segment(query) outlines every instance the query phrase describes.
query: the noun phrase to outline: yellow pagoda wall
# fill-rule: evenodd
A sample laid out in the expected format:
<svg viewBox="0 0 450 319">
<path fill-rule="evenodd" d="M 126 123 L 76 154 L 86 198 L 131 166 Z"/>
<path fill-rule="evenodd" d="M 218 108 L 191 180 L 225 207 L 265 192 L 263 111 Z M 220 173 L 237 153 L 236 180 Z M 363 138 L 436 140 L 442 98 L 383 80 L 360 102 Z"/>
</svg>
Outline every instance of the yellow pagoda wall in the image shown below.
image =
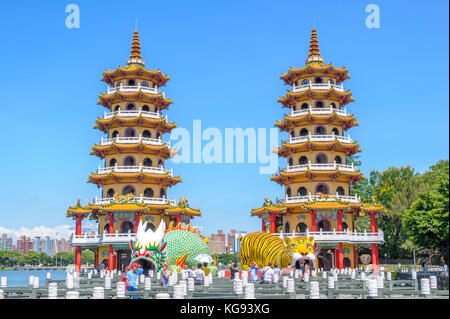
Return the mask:
<svg viewBox="0 0 450 319">
<path fill-rule="evenodd" d="M 135 196 L 145 195 L 144 194 L 145 189 L 150 188 L 153 190 L 154 197 L 159 198 L 160 190 L 164 189 L 167 199 L 167 187 L 161 186 L 158 181 L 152 182 L 147 182 L 137 183 L 135 179 L 128 181 L 121 181 L 120 183 L 116 183 L 111 180 L 111 182 L 103 184 L 103 193 L 104 191 L 103 197 L 106 197 L 106 193 L 107 193 L 109 189 L 113 188 L 116 194 L 122 195 L 122 189 L 127 185 L 131 185 L 135 188 L 136 192 Z"/>
</svg>

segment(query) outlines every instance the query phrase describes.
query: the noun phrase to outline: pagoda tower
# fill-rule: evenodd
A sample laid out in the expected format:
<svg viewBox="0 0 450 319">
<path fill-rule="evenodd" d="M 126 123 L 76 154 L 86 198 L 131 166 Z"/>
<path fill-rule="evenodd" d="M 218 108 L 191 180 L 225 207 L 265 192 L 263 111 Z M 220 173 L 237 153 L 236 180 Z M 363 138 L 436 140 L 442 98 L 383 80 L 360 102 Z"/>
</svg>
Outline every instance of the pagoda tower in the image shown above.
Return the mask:
<svg viewBox="0 0 450 319">
<path fill-rule="evenodd" d="M 287 160 L 287 167 L 270 178 L 285 188 L 284 200 L 274 203 L 266 198 L 263 207 L 252 209 L 251 214 L 262 219 L 262 231 L 269 231 L 284 237 L 314 237 L 316 247 L 320 248 L 319 259 L 319 267 L 325 269 L 336 268 L 341 269 L 349 267 L 354 268 L 358 265 L 357 255 L 360 248 L 370 248 L 372 253 L 372 266 L 378 270 L 378 245 L 384 242 L 382 231 L 378 231 L 376 221 L 378 214 L 385 211 L 383 207 L 377 204 L 363 204 L 357 196 L 351 196 L 351 186 L 364 177 L 357 169 L 352 162 L 351 156 L 361 151 L 360 145 L 345 132 L 358 124 L 354 116 L 347 111 L 346 105 L 354 101 L 351 91 L 344 89 L 343 82 L 350 77 L 346 68 L 337 68 L 329 64 L 325 64 L 320 52 L 316 28 L 312 29 L 309 52 L 303 68 L 290 68 L 281 78 L 285 84 L 293 88 L 277 101 L 290 110 L 282 120 L 274 123 L 280 130 L 289 133 L 289 138 L 274 152 Z M 357 217 L 369 214 L 371 218 L 371 232 L 357 232 L 354 223 Z"/>
<path fill-rule="evenodd" d="M 137 29 L 133 35 L 131 54 L 125 67 L 120 66 L 112 71 L 105 71 L 101 80 L 108 84 L 107 91 L 99 95 L 98 104 L 106 108 L 103 116 L 96 119 L 95 128 L 106 134 L 99 144 L 94 145 L 90 153 L 103 160 L 103 165 L 89 175 L 88 182 L 92 183 L 102 190 L 101 198 L 96 197 L 94 202 L 84 207 L 79 202 L 68 209 L 67 215 L 76 221 L 76 229 L 71 243 L 76 249 L 75 259 L 76 271 L 80 271 L 82 249 L 89 249 L 95 251 L 95 265 L 106 260 L 109 270 L 122 269 L 130 260 L 129 240 L 134 239 L 140 221 L 147 221 L 147 228 L 156 229 L 163 219 L 167 226 L 171 223 L 187 223 L 195 216 L 201 216 L 200 210 L 190 208 L 187 199 L 182 199 L 177 203 L 167 197 L 169 188 L 180 182 L 181 178 L 173 174 L 173 170 L 165 167 L 165 161 L 175 155 L 177 151 L 171 149 L 170 144 L 163 141 L 164 134 L 169 133 L 177 125 L 168 121 L 163 111 L 167 110 L 172 102 L 160 89 L 168 83 L 169 77 L 158 70 L 147 69 L 141 55 L 141 48 Z M 82 220 L 87 217 L 97 221 L 99 228 L 96 234 L 86 234 L 81 231 Z M 149 268 L 153 265 L 142 265 Z"/>
</svg>

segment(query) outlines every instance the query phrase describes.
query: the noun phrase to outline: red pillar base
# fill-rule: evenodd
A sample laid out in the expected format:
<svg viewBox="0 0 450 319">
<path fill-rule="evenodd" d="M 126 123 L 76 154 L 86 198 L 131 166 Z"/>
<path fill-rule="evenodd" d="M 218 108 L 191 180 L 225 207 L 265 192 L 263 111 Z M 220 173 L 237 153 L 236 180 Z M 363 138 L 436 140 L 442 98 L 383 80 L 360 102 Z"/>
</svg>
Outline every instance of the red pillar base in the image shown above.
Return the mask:
<svg viewBox="0 0 450 319">
<path fill-rule="evenodd" d="M 343 270 L 343 245 L 344 244 L 340 243 L 338 245 L 337 268 L 341 270 L 342 268 Z"/>
<path fill-rule="evenodd" d="M 109 249 L 108 262 L 108 270 L 111 271 L 114 269 L 114 264 L 113 266 L 114 261 L 113 254 L 113 245 L 109 245 Z"/>
<path fill-rule="evenodd" d="M 76 248 L 75 255 L 75 272 L 80 273 L 81 271 L 81 246 L 77 246 Z"/>
<path fill-rule="evenodd" d="M 374 273 L 379 273 L 379 268 L 378 251 L 378 247 L 376 244 L 372 244 L 372 266 Z"/>
</svg>

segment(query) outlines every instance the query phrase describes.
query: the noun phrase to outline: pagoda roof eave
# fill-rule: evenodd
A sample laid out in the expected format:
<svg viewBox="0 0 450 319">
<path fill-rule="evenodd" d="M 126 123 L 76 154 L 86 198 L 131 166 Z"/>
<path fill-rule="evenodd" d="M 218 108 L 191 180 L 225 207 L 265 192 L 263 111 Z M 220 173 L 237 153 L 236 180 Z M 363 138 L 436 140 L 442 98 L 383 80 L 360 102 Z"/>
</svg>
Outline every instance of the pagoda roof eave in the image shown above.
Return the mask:
<svg viewBox="0 0 450 319">
<path fill-rule="evenodd" d="M 94 127 L 106 133 L 111 126 L 115 124 L 132 123 L 137 123 L 141 125 L 146 124 L 155 125 L 161 133 L 168 133 L 178 126 L 174 123 L 169 123 L 165 118 L 157 119 L 153 119 L 141 116 L 133 117 L 123 117 L 115 115 L 112 118 L 106 119 L 97 118 Z"/>
<path fill-rule="evenodd" d="M 309 170 L 295 172 L 287 172 L 283 171 L 278 174 L 270 177 L 271 179 L 281 185 L 285 185 L 288 180 L 294 177 L 304 176 L 307 177 L 312 178 L 313 176 L 322 175 L 334 176 L 334 178 L 341 177 L 346 177 L 352 181 L 352 182 L 356 182 L 364 178 L 363 173 L 359 171 L 353 172 L 343 171 L 338 169 L 334 170 Z"/>
<path fill-rule="evenodd" d="M 101 80 L 110 85 L 114 87 L 114 82 L 118 79 L 125 77 L 129 75 L 137 75 L 152 80 L 152 82 L 159 86 L 165 86 L 170 78 L 169 76 L 164 74 L 158 69 L 152 70 L 147 69 L 141 64 L 131 63 L 124 67 L 120 66 L 113 70 L 104 71 Z"/>
<path fill-rule="evenodd" d="M 166 159 L 175 156 L 179 151 L 175 149 L 171 149 L 167 144 L 161 145 L 150 145 L 142 143 L 132 144 L 122 144 L 114 142 L 108 145 L 96 145 L 92 146 L 92 150 L 90 152 L 91 155 L 95 155 L 103 159 L 110 151 L 119 152 L 124 152 L 132 150 L 135 150 L 141 153 L 145 151 L 154 151 L 157 155 L 161 156 Z"/>
<path fill-rule="evenodd" d="M 322 73 L 326 74 L 330 72 L 334 73 L 337 77 L 336 80 L 340 83 L 351 77 L 348 75 L 348 69 L 344 67 L 337 68 L 330 64 L 326 65 L 322 63 L 319 64 L 309 63 L 304 66 L 300 68 L 291 67 L 288 72 L 284 73 L 279 77 L 288 85 L 293 85 L 296 79 L 300 78 L 304 74 L 310 75 L 316 73 Z"/>
<path fill-rule="evenodd" d="M 136 101 L 144 101 L 149 103 L 153 103 L 154 105 L 158 106 L 159 110 L 163 110 L 167 109 L 173 102 L 172 100 L 165 97 L 163 93 L 158 94 L 154 94 L 148 93 L 142 91 L 134 92 L 129 92 L 115 91 L 114 93 L 108 94 L 100 94 L 97 104 L 104 106 L 106 108 L 110 109 L 112 104 L 125 101 L 135 102 Z"/>
<path fill-rule="evenodd" d="M 136 178 L 138 182 L 144 181 L 146 179 L 153 179 L 160 180 L 163 185 L 166 186 L 171 187 L 182 181 L 182 177 L 174 177 L 169 174 L 153 174 L 144 172 L 126 173 L 121 173 L 112 171 L 108 173 L 102 174 L 89 174 L 88 182 L 96 184 L 101 184 L 102 181 L 109 179 L 113 179 L 118 181 L 123 178 Z"/>
<path fill-rule="evenodd" d="M 286 96 L 278 98 L 277 101 L 283 105 L 283 107 L 290 108 L 290 105 L 297 102 L 297 101 L 301 101 L 313 98 L 316 99 L 329 99 L 334 97 L 339 102 L 341 106 L 343 106 L 351 102 L 354 102 L 351 91 L 346 91 L 342 92 L 338 91 L 333 88 L 326 90 L 314 90 L 310 88 L 300 92 L 295 92 L 287 91 Z"/>
</svg>

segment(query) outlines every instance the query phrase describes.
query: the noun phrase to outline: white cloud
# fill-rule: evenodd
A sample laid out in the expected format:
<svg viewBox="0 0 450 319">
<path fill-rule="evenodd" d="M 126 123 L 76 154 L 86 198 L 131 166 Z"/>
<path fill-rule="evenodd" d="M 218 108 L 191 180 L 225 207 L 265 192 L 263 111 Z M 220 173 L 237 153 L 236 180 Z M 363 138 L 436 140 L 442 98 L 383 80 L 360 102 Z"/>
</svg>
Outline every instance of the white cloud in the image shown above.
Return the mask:
<svg viewBox="0 0 450 319">
<path fill-rule="evenodd" d="M 33 237 L 38 236 L 43 237 L 48 236 L 52 238 L 61 239 L 69 239 L 71 235 L 74 231 L 74 225 L 62 225 L 53 227 L 49 227 L 42 225 L 31 228 L 21 227 L 18 229 L 10 229 L 0 226 L 0 234 L 6 233 L 10 237 L 16 240 L 21 236 Z M 88 221 L 82 224 L 82 231 L 88 231 L 97 229 L 95 222 Z"/>
</svg>

